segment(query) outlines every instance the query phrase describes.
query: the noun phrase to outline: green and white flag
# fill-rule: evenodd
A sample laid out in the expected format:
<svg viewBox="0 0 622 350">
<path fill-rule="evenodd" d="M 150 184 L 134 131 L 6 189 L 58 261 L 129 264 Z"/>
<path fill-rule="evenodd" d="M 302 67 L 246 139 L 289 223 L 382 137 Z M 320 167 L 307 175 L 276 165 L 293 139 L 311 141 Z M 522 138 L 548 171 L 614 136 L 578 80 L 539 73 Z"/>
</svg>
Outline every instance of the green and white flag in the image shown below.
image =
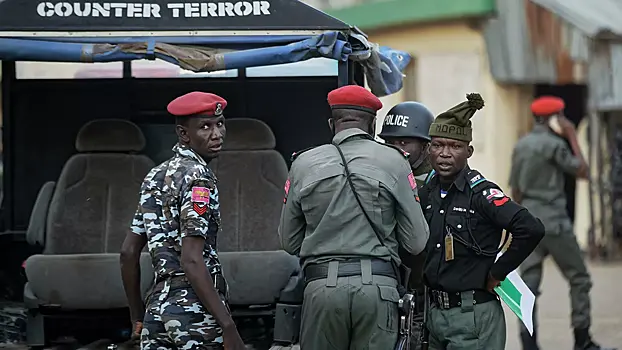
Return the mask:
<svg viewBox="0 0 622 350">
<path fill-rule="evenodd" d="M 524 324 L 531 335 L 533 335 L 533 314 L 535 302 L 535 296 L 522 279 L 516 270 L 510 273 L 505 280 L 501 282 L 500 286 L 495 288 L 495 290 L 502 300 L 518 317 Z M 496 258 L 498 259 L 501 254 Z"/>
</svg>

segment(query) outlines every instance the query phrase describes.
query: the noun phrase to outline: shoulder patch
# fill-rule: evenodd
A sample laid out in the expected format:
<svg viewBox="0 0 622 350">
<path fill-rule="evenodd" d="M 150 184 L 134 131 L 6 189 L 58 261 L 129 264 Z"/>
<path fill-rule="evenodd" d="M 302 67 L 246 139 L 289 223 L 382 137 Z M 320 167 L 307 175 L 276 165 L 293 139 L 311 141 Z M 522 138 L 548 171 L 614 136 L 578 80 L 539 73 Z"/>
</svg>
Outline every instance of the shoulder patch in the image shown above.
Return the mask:
<svg viewBox="0 0 622 350">
<path fill-rule="evenodd" d="M 482 194 L 486 199 L 489 203 L 493 203 L 497 207 L 501 206 L 510 201 L 510 198 L 503 193 L 500 189 L 496 188 L 490 188 L 483 191 Z"/>
<path fill-rule="evenodd" d="M 400 153 L 405 159 L 407 159 L 411 156 L 410 155 L 409 153 L 404 151 L 398 147 L 382 142 L 375 140 L 377 143 L 394 149 Z"/>
<path fill-rule="evenodd" d="M 291 161 L 292 162 L 296 160 L 298 156 L 299 156 L 303 153 L 312 149 L 316 148 L 318 146 L 313 146 L 311 147 L 310 147 L 303 149 L 299 151 L 293 152 L 290 159 Z"/>
<path fill-rule="evenodd" d="M 210 189 L 206 187 L 195 186 L 190 190 L 192 191 L 191 196 L 191 200 L 193 205 L 193 209 L 200 215 L 204 215 L 207 211 L 210 199 Z"/>
<path fill-rule="evenodd" d="M 468 182 L 470 187 L 473 189 L 477 186 L 487 181 L 487 179 L 477 171 L 475 170 L 471 170 L 467 175 Z"/>
<path fill-rule="evenodd" d="M 284 188 L 284 192 L 285 192 L 283 201 L 284 205 L 287 201 L 287 197 L 289 192 L 290 186 L 291 185 L 289 177 L 288 177 L 285 183 Z"/>
</svg>

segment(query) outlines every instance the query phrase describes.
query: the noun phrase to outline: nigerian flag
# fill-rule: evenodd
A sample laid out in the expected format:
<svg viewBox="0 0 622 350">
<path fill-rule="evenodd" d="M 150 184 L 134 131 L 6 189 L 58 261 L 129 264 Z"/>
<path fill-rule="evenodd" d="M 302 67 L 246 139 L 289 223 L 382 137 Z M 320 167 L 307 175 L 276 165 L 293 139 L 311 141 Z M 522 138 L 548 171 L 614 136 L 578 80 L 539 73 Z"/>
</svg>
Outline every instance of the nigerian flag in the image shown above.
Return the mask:
<svg viewBox="0 0 622 350">
<path fill-rule="evenodd" d="M 516 270 L 510 273 L 507 277 L 495 290 L 503 302 L 507 304 L 510 309 L 516 314 L 526 327 L 531 335 L 533 335 L 533 314 L 535 302 L 535 296 L 524 282 Z"/>
</svg>

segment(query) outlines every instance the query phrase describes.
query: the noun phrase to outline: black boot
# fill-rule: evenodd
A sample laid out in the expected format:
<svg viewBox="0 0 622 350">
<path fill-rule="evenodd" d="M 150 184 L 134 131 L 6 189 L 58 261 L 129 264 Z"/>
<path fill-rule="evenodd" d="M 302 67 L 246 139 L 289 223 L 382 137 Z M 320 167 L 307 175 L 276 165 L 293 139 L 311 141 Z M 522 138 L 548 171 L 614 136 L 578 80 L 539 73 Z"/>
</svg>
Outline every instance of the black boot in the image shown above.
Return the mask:
<svg viewBox="0 0 622 350">
<path fill-rule="evenodd" d="M 617 348 L 606 348 L 602 347 L 593 341 L 589 333 L 589 329 L 575 329 L 574 332 L 575 339 L 575 343 L 574 350 L 617 350 Z"/>
<path fill-rule="evenodd" d="M 537 343 L 537 337 L 535 331 L 532 337 L 527 331 L 521 331 L 520 333 L 520 337 L 522 344 L 522 349 L 525 350 L 539 350 L 539 347 Z"/>
</svg>

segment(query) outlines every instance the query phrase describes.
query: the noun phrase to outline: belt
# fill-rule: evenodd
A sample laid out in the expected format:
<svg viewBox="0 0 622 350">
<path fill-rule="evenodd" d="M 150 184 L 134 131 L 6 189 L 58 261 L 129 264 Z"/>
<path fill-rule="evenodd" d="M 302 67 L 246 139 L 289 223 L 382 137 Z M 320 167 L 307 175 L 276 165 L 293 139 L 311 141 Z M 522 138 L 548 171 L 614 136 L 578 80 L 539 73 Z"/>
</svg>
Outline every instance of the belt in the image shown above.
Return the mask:
<svg viewBox="0 0 622 350">
<path fill-rule="evenodd" d="M 304 270 L 305 280 L 305 284 L 318 279 L 324 279 L 328 277 L 329 267 L 328 262 L 323 264 L 312 264 L 307 266 Z M 384 276 L 398 279 L 392 263 L 378 259 L 371 259 L 371 271 L 372 275 Z M 353 261 L 352 259 L 347 261 L 340 261 L 338 266 L 337 277 L 343 277 L 358 276 L 362 275 L 361 264 L 360 260 Z"/>
<path fill-rule="evenodd" d="M 475 290 L 462 292 L 450 293 L 442 291 L 434 290 L 430 290 L 430 301 L 438 307 L 442 309 L 449 309 L 462 306 L 462 293 L 469 292 L 473 292 L 473 305 L 485 303 L 490 301 L 497 300 L 497 296 L 489 292 L 480 290 Z"/>
<path fill-rule="evenodd" d="M 159 280 L 155 283 L 157 284 L 167 281 L 170 283 L 170 288 L 183 288 L 192 287 L 189 281 L 185 275 L 178 275 L 176 276 L 169 276 L 165 278 Z M 224 296 L 228 296 L 228 287 L 225 279 L 222 274 L 218 273 L 219 274 L 212 275 L 212 280 L 215 288 L 217 292 Z"/>
</svg>

